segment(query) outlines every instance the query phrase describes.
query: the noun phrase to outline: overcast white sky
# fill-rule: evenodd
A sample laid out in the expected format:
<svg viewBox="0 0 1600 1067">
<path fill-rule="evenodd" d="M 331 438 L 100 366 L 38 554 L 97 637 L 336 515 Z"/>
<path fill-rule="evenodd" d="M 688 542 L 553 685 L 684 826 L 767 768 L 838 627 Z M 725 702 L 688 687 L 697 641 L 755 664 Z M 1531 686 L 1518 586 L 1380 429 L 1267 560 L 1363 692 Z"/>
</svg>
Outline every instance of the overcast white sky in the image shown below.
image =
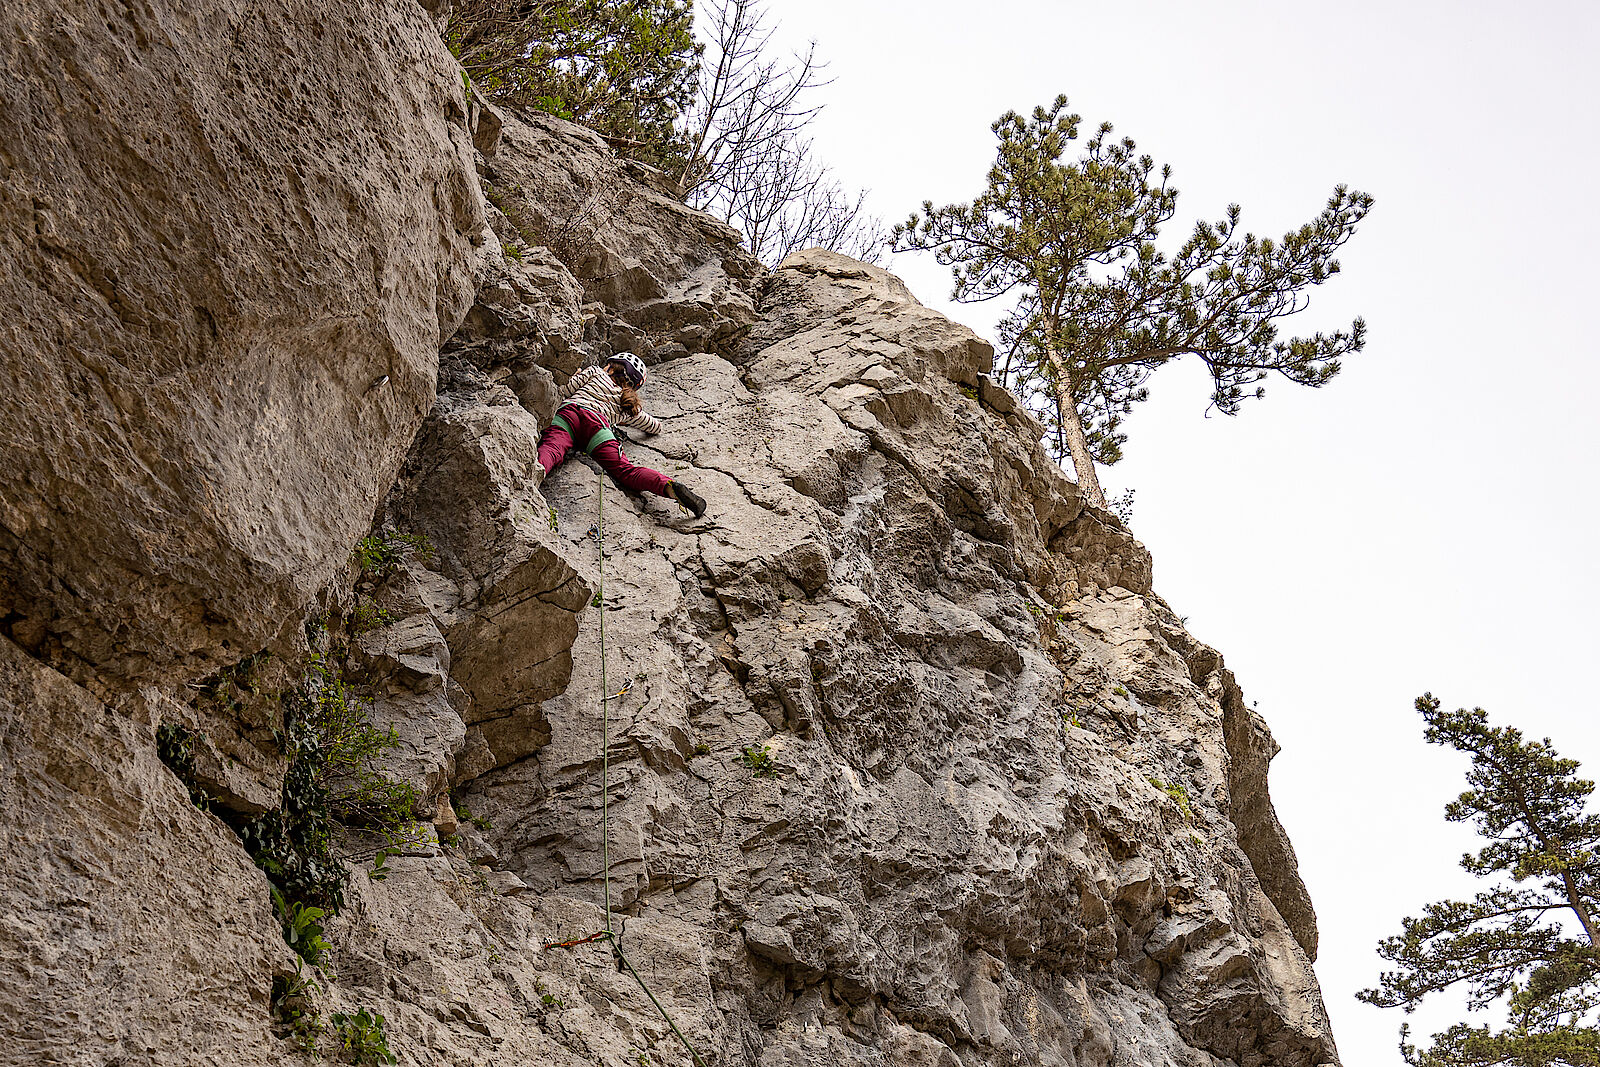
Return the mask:
<svg viewBox="0 0 1600 1067">
<path fill-rule="evenodd" d="M 1157 589 L 1225 658 L 1284 746 L 1271 775 L 1275 803 L 1294 841 L 1319 914 L 1323 949 L 1317 968 L 1346 1064 L 1398 1065 L 1394 1036 L 1403 1016 L 1354 1001 L 1382 967 L 1373 946 L 1426 901 L 1476 888 L 1455 866 L 1472 835 L 1442 821 L 1441 806 L 1461 789 L 1465 758 L 1425 745 L 1411 701 L 1429 688 L 1451 706 L 1480 705 L 1600 771 L 1600 737 L 1591 684 L 1600 575 L 1593 553 L 1600 433 L 1592 413 L 1600 380 L 1595 329 L 1600 163 L 1600 4 L 1571 2 L 1107 2 L 771 0 L 786 41 L 815 40 L 833 75 L 815 131 L 818 149 L 848 184 L 869 188 L 874 209 L 893 222 L 922 203 L 972 199 L 994 154 L 990 123 L 1006 109 L 1027 110 L 1064 92 L 1090 125 L 1106 119 L 1173 170 L 1181 195 L 1171 235 L 1237 201 L 1255 232 L 1280 234 L 1313 216 L 1339 181 L 1374 194 L 1377 206 L 1341 257 L 1345 273 L 1317 292 L 1303 328 L 1334 328 L 1360 313 L 1370 323 L 1369 346 L 1320 392 L 1281 383 L 1238 418 L 1204 417 L 1206 381 L 1194 368 L 1171 366 L 1153 379 L 1153 398 L 1131 419 L 1126 461 L 1101 474 L 1109 492 L 1137 489 L 1133 531 L 1153 550 Z M 889 263 L 925 302 L 989 335 L 996 309 L 948 304 L 949 275 L 926 256 L 901 255 Z M 1425 1035 L 1455 1020 L 1449 1008 L 1414 1022 Z"/>
</svg>

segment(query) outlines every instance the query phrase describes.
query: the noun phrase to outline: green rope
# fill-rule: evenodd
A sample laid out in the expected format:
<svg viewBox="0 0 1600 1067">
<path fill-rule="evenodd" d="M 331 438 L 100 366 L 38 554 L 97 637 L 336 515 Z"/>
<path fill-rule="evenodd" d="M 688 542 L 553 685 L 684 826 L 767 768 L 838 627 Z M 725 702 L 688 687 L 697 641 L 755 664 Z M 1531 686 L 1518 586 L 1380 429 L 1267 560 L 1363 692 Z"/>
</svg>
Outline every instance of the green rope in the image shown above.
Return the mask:
<svg viewBox="0 0 1600 1067">
<path fill-rule="evenodd" d="M 608 695 L 605 629 L 604 569 L 605 549 L 604 522 L 604 493 L 605 477 L 602 472 L 599 481 L 598 519 L 596 529 L 599 557 L 598 579 L 600 674 L 601 687 L 600 708 L 602 720 L 602 846 L 605 923 L 604 939 L 608 941 L 618 959 L 638 984 L 691 1056 L 696 1067 L 705 1067 L 704 1061 L 625 955 L 612 925 L 610 874 L 608 805 L 609 795 L 609 704 L 614 697 Z M 628 691 L 626 686 L 615 697 L 620 697 Z"/>
<path fill-rule="evenodd" d="M 623 953 L 619 943 L 613 939 L 612 946 L 619 960 L 635 979 L 689 1053 L 697 1067 L 705 1067 L 704 1062 L 683 1033 Z"/>
<path fill-rule="evenodd" d="M 599 549 L 598 583 L 601 692 L 600 708 L 602 720 L 602 833 L 605 927 L 608 935 L 612 935 L 612 912 L 610 888 L 609 835 L 608 814 L 609 786 L 609 707 L 604 695 L 608 692 L 606 668 L 604 577 L 605 542 L 604 529 L 604 474 L 598 482 L 599 493 L 597 531 L 597 542 Z"/>
</svg>

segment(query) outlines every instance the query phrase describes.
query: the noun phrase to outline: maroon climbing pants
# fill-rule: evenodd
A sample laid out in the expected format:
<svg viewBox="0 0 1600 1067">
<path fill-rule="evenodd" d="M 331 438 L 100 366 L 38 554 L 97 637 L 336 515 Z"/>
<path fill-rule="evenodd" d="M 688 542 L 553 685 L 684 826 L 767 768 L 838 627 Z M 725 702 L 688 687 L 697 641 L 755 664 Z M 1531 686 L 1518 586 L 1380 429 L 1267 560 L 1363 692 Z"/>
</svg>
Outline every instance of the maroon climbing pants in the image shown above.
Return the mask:
<svg viewBox="0 0 1600 1067">
<path fill-rule="evenodd" d="M 596 413 L 578 405 L 570 404 L 561 408 L 557 415 L 571 427 L 571 433 L 555 422 L 544 431 L 539 442 L 539 462 L 548 474 L 565 459 L 574 446 L 582 448 L 601 430 L 609 429 L 608 424 Z M 590 453 L 617 485 L 628 491 L 669 496 L 668 486 L 670 479 L 656 470 L 636 465 L 629 461 L 616 440 L 605 440 Z"/>
</svg>

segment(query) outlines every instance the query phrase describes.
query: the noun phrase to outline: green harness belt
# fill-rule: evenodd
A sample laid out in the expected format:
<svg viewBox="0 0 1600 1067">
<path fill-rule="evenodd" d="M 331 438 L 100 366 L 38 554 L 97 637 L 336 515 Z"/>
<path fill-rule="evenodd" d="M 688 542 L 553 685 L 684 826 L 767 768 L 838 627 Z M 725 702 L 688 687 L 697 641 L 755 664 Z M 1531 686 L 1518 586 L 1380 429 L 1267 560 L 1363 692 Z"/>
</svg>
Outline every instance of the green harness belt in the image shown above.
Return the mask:
<svg viewBox="0 0 1600 1067">
<path fill-rule="evenodd" d="M 588 454 L 592 455 L 599 446 L 609 441 L 615 441 L 615 434 L 610 427 L 603 427 L 592 436 L 583 450 Z M 559 413 L 552 417 L 552 425 L 558 426 L 567 432 L 572 439 L 576 442 L 576 435 L 572 427 Z"/>
</svg>

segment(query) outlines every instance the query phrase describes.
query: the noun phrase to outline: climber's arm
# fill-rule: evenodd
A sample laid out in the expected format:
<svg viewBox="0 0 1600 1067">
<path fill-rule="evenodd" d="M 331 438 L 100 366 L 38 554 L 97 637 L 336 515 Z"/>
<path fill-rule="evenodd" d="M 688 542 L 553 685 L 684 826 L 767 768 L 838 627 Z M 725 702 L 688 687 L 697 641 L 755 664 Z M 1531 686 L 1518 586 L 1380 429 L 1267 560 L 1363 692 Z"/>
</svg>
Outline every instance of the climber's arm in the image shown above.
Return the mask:
<svg viewBox="0 0 1600 1067">
<path fill-rule="evenodd" d="M 642 410 L 634 414 L 623 414 L 618 421 L 622 424 L 637 427 L 645 433 L 653 435 L 662 432 L 662 426 L 658 419 Z"/>
<path fill-rule="evenodd" d="M 599 370 L 595 367 L 590 367 L 581 369 L 572 375 L 560 393 L 560 401 L 566 401 Z"/>
</svg>

